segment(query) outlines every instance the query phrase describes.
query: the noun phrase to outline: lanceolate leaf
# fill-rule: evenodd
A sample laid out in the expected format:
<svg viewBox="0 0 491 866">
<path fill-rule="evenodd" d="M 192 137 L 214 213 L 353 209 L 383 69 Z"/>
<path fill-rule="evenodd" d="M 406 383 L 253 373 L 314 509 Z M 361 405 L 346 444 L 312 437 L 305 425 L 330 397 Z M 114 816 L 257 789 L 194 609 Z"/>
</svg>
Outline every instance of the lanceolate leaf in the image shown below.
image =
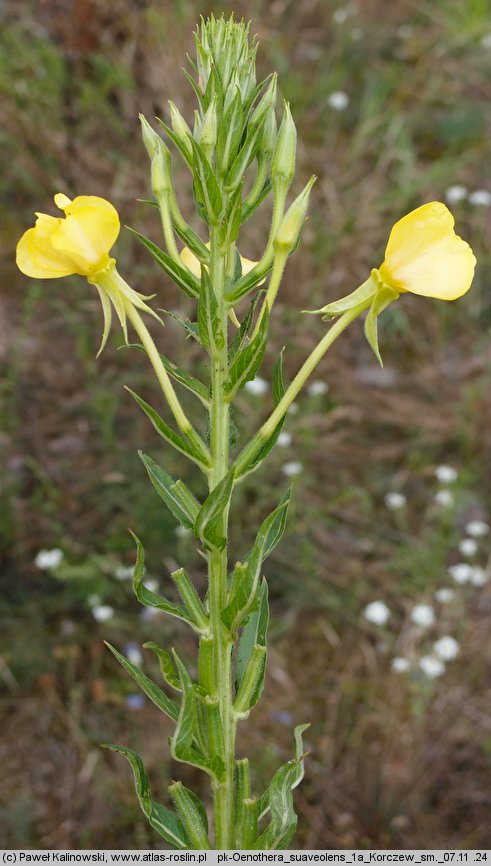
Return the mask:
<svg viewBox="0 0 491 866">
<path fill-rule="evenodd" d="M 264 312 L 258 332 L 248 345 L 237 354 L 230 368 L 229 376 L 223 387 L 228 400 L 230 401 L 238 390 L 255 377 L 257 371 L 263 359 L 266 347 L 268 333 L 269 315 L 267 311 Z"/>
<path fill-rule="evenodd" d="M 129 761 L 133 771 L 137 795 L 140 805 L 150 824 L 168 843 L 181 850 L 190 848 L 191 843 L 180 817 L 152 799 L 148 777 L 141 759 L 133 750 L 120 746 L 109 744 L 104 744 L 104 748 L 120 753 Z"/>
<path fill-rule="evenodd" d="M 154 704 L 174 721 L 177 720 L 179 711 L 176 703 L 172 700 L 151 680 L 145 675 L 134 665 L 130 662 L 109 643 L 105 642 L 108 647 L 115 657 L 147 696 Z"/>
<path fill-rule="evenodd" d="M 209 850 L 211 847 L 208 835 L 208 822 L 206 812 L 200 799 L 194 792 L 187 788 L 180 782 L 175 782 L 169 787 L 169 791 L 181 818 L 186 831 L 190 839 L 193 849 L 198 850 Z"/>
<path fill-rule="evenodd" d="M 245 316 L 239 329 L 236 333 L 230 345 L 229 356 L 229 362 L 232 363 L 233 361 L 245 346 L 253 325 L 255 311 L 260 298 L 262 294 L 262 291 L 258 291 L 251 300 L 246 316 Z"/>
<path fill-rule="evenodd" d="M 194 528 L 195 521 L 200 508 L 199 504 L 181 481 L 177 481 L 154 462 L 151 458 L 141 452 L 138 452 L 146 468 L 153 485 L 157 492 L 162 498 L 173 515 L 186 527 L 192 529 Z M 183 487 L 187 495 L 185 497 L 181 489 Z M 194 500 L 195 505 L 194 509 L 190 507 Z"/>
<path fill-rule="evenodd" d="M 161 596 L 148 589 L 143 582 L 144 568 L 144 551 L 141 543 L 134 533 L 131 533 L 137 545 L 137 560 L 135 566 L 133 580 L 133 588 L 138 601 L 145 606 L 162 610 L 167 613 L 188 623 L 195 631 L 200 631 L 199 627 L 185 605 L 173 603 Z"/>
<path fill-rule="evenodd" d="M 268 589 L 266 580 L 264 577 L 259 590 L 259 600 L 257 608 L 251 613 L 244 627 L 240 638 L 236 663 L 236 682 L 237 688 L 239 688 L 254 645 L 266 646 L 267 633 L 269 622 Z"/>
<path fill-rule="evenodd" d="M 192 337 L 199 345 L 203 347 L 200 337 L 199 331 L 198 324 L 189 320 L 183 318 L 174 312 L 163 309 L 159 310 L 172 318 L 180 324 L 186 332 L 188 336 Z"/>
<path fill-rule="evenodd" d="M 209 466 L 209 460 L 205 450 L 200 448 L 198 442 L 191 444 L 183 437 L 171 429 L 154 409 L 134 392 L 129 387 L 125 386 L 127 390 L 147 416 L 159 434 L 177 450 L 184 454 L 206 470 Z"/>
<path fill-rule="evenodd" d="M 220 218 L 222 210 L 222 196 L 213 170 L 201 146 L 192 138 L 190 141 L 193 151 L 194 160 L 199 172 L 201 190 L 203 194 L 205 208 L 209 219 L 213 222 L 217 222 Z"/>
<path fill-rule="evenodd" d="M 233 490 L 234 477 L 232 469 L 212 491 L 205 501 L 197 517 L 195 528 L 195 532 L 207 546 L 211 546 L 221 550 L 225 547 L 226 539 L 224 532 L 224 514 L 228 508 Z"/>
<path fill-rule="evenodd" d="M 270 786 L 261 799 L 259 810 L 260 815 L 265 815 L 269 809 L 271 813 L 270 823 L 264 832 L 256 841 L 254 848 L 260 850 L 284 849 L 288 847 L 297 825 L 297 817 L 294 811 L 292 791 L 300 782 L 304 775 L 302 734 L 310 725 L 300 725 L 295 728 L 294 736 L 295 740 L 295 759 L 280 767 L 273 778 Z"/>
<path fill-rule="evenodd" d="M 230 588 L 229 603 L 222 613 L 222 620 L 233 634 L 245 619 L 255 602 L 262 563 L 264 559 L 280 539 L 285 527 L 287 510 L 289 502 L 289 491 L 282 499 L 281 503 L 266 519 L 261 526 L 246 562 L 246 566 L 236 567 Z"/>
<path fill-rule="evenodd" d="M 190 297 L 195 298 L 199 298 L 199 283 L 194 276 L 185 268 L 174 261 L 155 244 L 150 240 L 132 228 L 128 227 L 131 232 L 145 245 L 161 268 L 165 271 L 182 291 Z"/>
<path fill-rule="evenodd" d="M 180 682 L 171 653 L 160 647 L 153 641 L 150 641 L 143 644 L 144 648 L 152 650 L 155 654 L 159 662 L 160 671 L 165 682 L 175 690 L 180 691 Z"/>
<path fill-rule="evenodd" d="M 264 443 L 256 454 L 242 469 L 237 476 L 240 477 L 256 469 L 269 453 L 275 445 L 286 419 L 285 414 L 274 430 L 272 434 Z M 272 387 L 275 406 L 277 406 L 285 393 L 282 368 L 283 354 L 282 350 L 277 360 L 274 369 Z"/>
<path fill-rule="evenodd" d="M 222 782 L 225 772 L 225 766 L 221 758 L 216 756 L 210 760 L 197 750 L 193 743 L 196 734 L 197 722 L 197 705 L 194 687 L 187 671 L 179 657 L 174 652 L 174 658 L 179 675 L 182 693 L 182 699 L 174 735 L 171 741 L 171 753 L 174 759 L 197 767 L 205 771 L 218 782 Z"/>
<path fill-rule="evenodd" d="M 198 322 L 199 334 L 202 345 L 210 352 L 220 351 L 224 345 L 224 337 L 219 312 L 217 299 L 207 270 L 202 267 L 201 286 L 201 292 L 198 304 Z"/>
</svg>

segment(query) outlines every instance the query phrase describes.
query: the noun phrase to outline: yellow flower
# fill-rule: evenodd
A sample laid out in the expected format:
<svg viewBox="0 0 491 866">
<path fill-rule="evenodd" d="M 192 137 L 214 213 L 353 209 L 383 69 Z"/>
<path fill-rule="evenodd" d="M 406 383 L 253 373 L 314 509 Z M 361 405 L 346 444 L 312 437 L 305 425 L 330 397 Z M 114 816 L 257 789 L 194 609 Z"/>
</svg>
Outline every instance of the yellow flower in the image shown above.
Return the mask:
<svg viewBox="0 0 491 866">
<path fill-rule="evenodd" d="M 180 253 L 180 257 L 183 263 L 193 275 L 199 278 L 201 275 L 201 268 L 199 260 L 197 258 L 188 247 L 184 247 Z M 253 261 L 241 256 L 242 275 L 247 275 L 258 262 Z M 209 250 L 210 246 L 209 241 L 206 245 Z"/>
<path fill-rule="evenodd" d="M 111 203 L 97 196 L 79 196 L 72 200 L 62 193 L 54 195 L 55 205 L 65 212 L 65 218 L 51 216 L 38 212 L 35 227 L 26 231 L 17 245 L 17 264 L 20 270 L 29 277 L 50 279 L 76 274 L 91 276 L 107 267 L 110 261 L 109 252 L 117 238 L 120 230 L 118 213 Z"/>
<path fill-rule="evenodd" d="M 398 221 L 392 228 L 385 253 L 385 259 L 379 270 L 381 281 L 399 292 L 407 292 L 447 300 L 454 300 L 467 292 L 472 282 L 476 260 L 470 246 L 454 232 L 454 217 L 443 203 L 434 201 L 417 208 Z"/>
</svg>

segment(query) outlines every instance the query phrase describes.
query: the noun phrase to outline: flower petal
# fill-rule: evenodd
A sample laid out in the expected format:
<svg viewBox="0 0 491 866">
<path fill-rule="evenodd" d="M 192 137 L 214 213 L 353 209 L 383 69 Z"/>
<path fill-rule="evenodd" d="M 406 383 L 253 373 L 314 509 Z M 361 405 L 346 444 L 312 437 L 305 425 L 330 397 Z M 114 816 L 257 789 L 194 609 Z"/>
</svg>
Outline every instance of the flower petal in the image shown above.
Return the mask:
<svg viewBox="0 0 491 866">
<path fill-rule="evenodd" d="M 61 194 L 57 194 L 57 203 L 63 206 L 66 216 L 52 236 L 52 243 L 55 248 L 75 258 L 83 269 L 83 273 L 89 274 L 107 265 L 109 252 L 118 236 L 120 229 L 120 223 L 118 213 L 111 203 L 102 198 L 95 196 L 78 196 L 72 202 Z"/>
<path fill-rule="evenodd" d="M 50 241 L 51 227 L 56 228 L 59 220 L 40 213 L 35 227 L 26 231 L 17 244 L 16 257 L 17 267 L 26 275 L 33 278 L 57 278 L 77 273 L 77 268 L 72 259 L 60 253 L 53 248 Z"/>
<path fill-rule="evenodd" d="M 385 283 L 401 291 L 408 291 L 416 294 L 450 300 L 458 298 L 468 290 L 472 281 L 476 260 L 468 244 L 454 233 L 454 217 L 442 202 L 432 202 L 416 209 L 397 222 L 392 229 L 387 246 L 384 261 L 380 269 L 380 276 Z"/>
</svg>

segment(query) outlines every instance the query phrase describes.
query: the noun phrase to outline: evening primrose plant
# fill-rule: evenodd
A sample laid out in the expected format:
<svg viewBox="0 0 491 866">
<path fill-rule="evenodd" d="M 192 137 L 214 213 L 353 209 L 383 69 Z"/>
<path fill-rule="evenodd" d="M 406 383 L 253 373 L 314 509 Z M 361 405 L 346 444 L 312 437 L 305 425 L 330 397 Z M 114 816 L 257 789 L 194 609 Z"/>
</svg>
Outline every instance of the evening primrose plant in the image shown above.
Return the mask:
<svg viewBox="0 0 491 866">
<path fill-rule="evenodd" d="M 17 265 L 27 276 L 44 279 L 80 274 L 100 293 L 104 322 L 100 353 L 106 344 L 114 310 L 127 345 L 136 332 L 136 346 L 146 352 L 173 419 L 165 419 L 136 393 L 129 392 L 165 441 L 194 463 L 207 481 L 208 493 L 202 500 L 149 456 L 140 454 L 154 489 L 180 524 L 194 533 L 208 567 L 208 588 L 201 598 L 184 566 L 171 575 L 181 600 L 177 604 L 149 589 L 144 582 L 144 547 L 136 536 L 135 594 L 141 603 L 183 620 L 197 637 L 197 664 L 188 669 L 177 650 L 147 643 L 158 659 L 165 688 L 160 687 L 114 647 L 108 647 L 136 683 L 175 725 L 169 748 L 173 759 L 197 767 L 209 777 L 213 800 L 213 828 L 208 825 L 207 810 L 196 794 L 177 780 L 168 787 L 174 810 L 155 802 L 141 758 L 126 746 L 108 746 L 126 757 L 132 766 L 139 802 L 152 827 L 171 845 L 180 849 L 279 849 L 289 846 L 297 824 L 292 792 L 304 776 L 303 724 L 294 729 L 294 758 L 278 769 L 266 790 L 258 793 L 251 782 L 248 758 L 236 756 L 236 726 L 247 718 L 264 690 L 269 616 L 268 591 L 263 564 L 284 533 L 291 493 L 287 489 L 259 528 L 253 544 L 234 561 L 229 550 L 229 524 L 233 516 L 234 491 L 246 475 L 259 469 L 280 435 L 289 408 L 327 350 L 346 327 L 366 310 L 365 333 L 379 360 L 377 320 L 383 310 L 405 292 L 448 300 L 457 298 L 469 289 L 476 261 L 468 245 L 455 234 L 452 214 L 439 201 L 423 205 L 397 222 L 391 232 L 383 262 L 354 292 L 315 311 L 333 322 L 289 385 L 284 382 L 281 351 L 274 367 L 272 387 L 274 403 L 256 434 L 246 444 L 239 440 L 229 418 L 237 394 L 257 375 L 268 344 L 271 314 L 288 260 L 298 246 L 314 178 L 288 203 L 295 172 L 296 129 L 287 103 L 277 128 L 277 80 L 274 74 L 257 84 L 255 70 L 256 41 L 249 42 L 248 26 L 213 16 L 202 23 L 196 36 L 197 56 L 188 77 L 198 103 L 192 126 L 171 101 L 168 120 L 159 120 L 160 134 L 141 116 L 143 139 L 150 160 L 152 203 L 162 224 L 164 249 L 132 230 L 160 267 L 196 305 L 193 320 L 178 319 L 188 337 L 197 342 L 210 365 L 206 382 L 178 367 L 160 351 L 164 332 L 156 345 L 143 319 L 147 314 L 162 322 L 147 298 L 122 279 L 110 254 L 121 227 L 114 205 L 96 196 L 56 194 L 55 203 L 64 216 L 38 214 L 36 224 L 23 235 L 17 247 Z M 267 199 L 273 204 L 271 222 L 262 257 L 254 263 L 239 254 L 241 227 Z M 195 204 L 204 229 L 196 233 L 182 213 L 173 181 L 171 150 L 190 170 Z M 191 391 L 201 408 L 201 421 L 192 421 L 183 409 L 175 386 Z"/>
</svg>

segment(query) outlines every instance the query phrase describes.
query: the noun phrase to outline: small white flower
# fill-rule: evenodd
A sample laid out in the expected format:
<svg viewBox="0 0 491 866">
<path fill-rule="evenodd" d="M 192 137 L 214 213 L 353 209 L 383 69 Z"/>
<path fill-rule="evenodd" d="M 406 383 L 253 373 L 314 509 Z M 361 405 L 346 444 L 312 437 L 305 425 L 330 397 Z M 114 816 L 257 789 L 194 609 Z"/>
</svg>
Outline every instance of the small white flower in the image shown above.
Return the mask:
<svg viewBox="0 0 491 866">
<path fill-rule="evenodd" d="M 487 207 L 491 206 L 491 193 L 487 190 L 482 189 L 478 189 L 469 194 L 469 201 L 472 205 L 477 206 Z"/>
<path fill-rule="evenodd" d="M 286 463 L 282 468 L 282 473 L 288 477 L 292 477 L 301 473 L 303 469 L 302 463 L 298 461 L 293 461 Z"/>
<path fill-rule="evenodd" d="M 92 612 L 94 618 L 97 622 L 102 623 L 106 622 L 111 619 L 114 615 L 114 610 L 111 606 L 107 605 L 100 605 L 93 607 Z"/>
<path fill-rule="evenodd" d="M 131 643 L 126 645 L 124 649 L 124 653 L 129 662 L 138 667 L 142 665 L 143 659 L 142 654 L 137 644 Z"/>
<path fill-rule="evenodd" d="M 473 572 L 473 568 L 470 564 L 466 563 L 458 563 L 448 568 L 448 572 L 455 582 L 459 584 L 464 584 L 470 582 L 472 578 Z"/>
<path fill-rule="evenodd" d="M 289 447 L 292 442 L 292 435 L 286 431 L 282 431 L 279 435 L 277 440 L 277 444 L 281 447 Z"/>
<path fill-rule="evenodd" d="M 478 538 L 486 536 L 489 532 L 489 527 L 488 523 L 483 520 L 473 520 L 468 522 L 465 528 L 465 532 L 470 536 L 474 538 Z"/>
<path fill-rule="evenodd" d="M 439 505 L 445 507 L 449 507 L 453 505 L 454 501 L 454 495 L 450 490 L 442 489 L 443 490 L 438 490 L 434 497 L 435 502 Z"/>
<path fill-rule="evenodd" d="M 340 112 L 346 110 L 349 104 L 349 97 L 345 92 L 341 91 L 333 91 L 328 97 L 328 105 L 333 109 Z"/>
<path fill-rule="evenodd" d="M 144 584 L 147 589 L 152 592 L 155 593 L 159 590 L 159 585 L 158 580 L 154 579 L 147 579 Z"/>
<path fill-rule="evenodd" d="M 134 566 L 125 566 L 121 565 L 116 568 L 115 573 L 115 577 L 120 581 L 132 579 L 134 572 Z"/>
<path fill-rule="evenodd" d="M 466 198 L 468 194 L 468 191 L 466 187 L 462 185 L 457 184 L 451 186 L 446 190 L 445 194 L 445 198 L 448 203 L 452 205 L 460 202 Z"/>
<path fill-rule="evenodd" d="M 328 392 L 329 388 L 328 384 L 323 381 L 319 380 L 320 381 L 313 381 L 307 388 L 307 393 L 312 397 L 322 396 Z"/>
<path fill-rule="evenodd" d="M 174 531 L 176 536 L 180 538 L 188 536 L 191 531 L 189 528 L 182 525 L 178 525 L 175 529 Z"/>
<path fill-rule="evenodd" d="M 391 663 L 391 669 L 395 672 L 400 673 L 407 672 L 411 666 L 409 660 L 403 657 L 395 657 Z"/>
<path fill-rule="evenodd" d="M 287 411 L 291 414 L 293 415 L 297 414 L 299 410 L 299 406 L 296 402 L 292 402 L 289 407 Z"/>
<path fill-rule="evenodd" d="M 442 675 L 445 670 L 445 665 L 441 660 L 432 656 L 423 656 L 420 660 L 419 667 L 428 678 L 436 678 Z"/>
<path fill-rule="evenodd" d="M 435 621 L 435 615 L 432 606 L 427 604 L 422 603 L 416 605 L 413 609 L 410 616 L 412 622 L 420 627 L 425 628 L 432 626 Z"/>
<path fill-rule="evenodd" d="M 472 572 L 470 580 L 473 586 L 480 587 L 484 586 L 488 580 L 488 575 L 485 569 L 479 566 L 472 567 Z"/>
<path fill-rule="evenodd" d="M 433 648 L 436 655 L 443 661 L 451 661 L 456 658 L 459 652 L 459 643 L 451 636 L 447 635 L 442 637 L 433 644 Z"/>
<path fill-rule="evenodd" d="M 245 384 L 245 390 L 252 394 L 256 396 L 261 396 L 268 392 L 269 386 L 266 380 L 258 376 Z"/>
<path fill-rule="evenodd" d="M 384 602 L 380 601 L 375 601 L 367 605 L 364 611 L 364 616 L 367 621 L 376 625 L 383 626 L 388 620 L 391 614 L 390 610 Z"/>
<path fill-rule="evenodd" d="M 457 470 L 453 467 L 446 465 L 439 465 L 435 470 L 435 474 L 438 481 L 442 484 L 447 484 L 455 482 L 458 476 Z"/>
<path fill-rule="evenodd" d="M 459 550 L 462 555 L 468 557 L 473 557 L 477 553 L 478 547 L 477 542 L 472 538 L 464 538 L 459 544 Z"/>
<path fill-rule="evenodd" d="M 35 565 L 40 569 L 46 570 L 55 569 L 59 567 L 64 557 L 63 551 L 55 547 L 54 549 L 48 550 L 43 549 L 38 552 L 34 560 Z"/>
<path fill-rule="evenodd" d="M 392 510 L 397 510 L 403 508 L 406 504 L 407 501 L 405 496 L 398 492 L 388 492 L 385 497 L 384 500 L 387 507 Z"/>
<path fill-rule="evenodd" d="M 437 590 L 435 594 L 437 601 L 443 604 L 451 602 L 455 597 L 455 592 L 450 588 L 442 588 Z"/>
</svg>

